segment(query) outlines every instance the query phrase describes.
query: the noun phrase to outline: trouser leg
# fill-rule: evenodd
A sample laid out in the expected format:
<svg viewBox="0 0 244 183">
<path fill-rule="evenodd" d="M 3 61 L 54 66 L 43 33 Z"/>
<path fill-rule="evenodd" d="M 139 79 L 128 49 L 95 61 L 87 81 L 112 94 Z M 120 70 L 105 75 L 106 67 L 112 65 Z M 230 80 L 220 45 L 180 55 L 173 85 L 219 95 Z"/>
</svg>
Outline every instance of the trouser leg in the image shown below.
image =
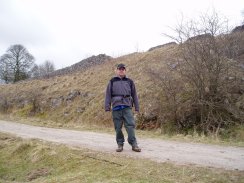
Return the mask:
<svg viewBox="0 0 244 183">
<path fill-rule="evenodd" d="M 125 127 L 128 134 L 128 143 L 133 146 L 136 146 L 137 144 L 136 138 L 135 135 L 135 122 L 134 117 L 132 111 L 132 109 L 130 108 L 126 108 L 122 110 L 123 114 L 123 118 L 125 123 Z"/>
<path fill-rule="evenodd" d="M 122 115 L 122 111 L 121 110 L 119 111 L 112 111 L 112 115 L 114 124 L 114 126 L 116 133 L 116 141 L 118 145 L 123 145 L 124 143 L 124 135 L 122 131 L 123 119 Z"/>
</svg>

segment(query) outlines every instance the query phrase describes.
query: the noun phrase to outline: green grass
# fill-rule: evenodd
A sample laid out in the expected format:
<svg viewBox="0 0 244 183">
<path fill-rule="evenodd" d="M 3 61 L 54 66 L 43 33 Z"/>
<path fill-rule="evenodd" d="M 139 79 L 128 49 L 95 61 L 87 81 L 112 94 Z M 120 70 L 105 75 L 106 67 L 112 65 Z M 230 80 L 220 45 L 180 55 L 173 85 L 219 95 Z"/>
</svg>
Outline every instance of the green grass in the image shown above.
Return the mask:
<svg viewBox="0 0 244 183">
<path fill-rule="evenodd" d="M 213 182 L 244 182 L 244 176 L 243 172 L 235 171 L 228 171 L 220 169 L 204 168 L 193 166 L 178 166 L 167 163 L 158 163 L 147 160 L 129 158 L 123 157 L 116 153 L 106 154 L 85 149 L 72 149 L 65 146 L 34 140 L 25 140 L 11 136 L 6 134 L 0 133 L 0 182 L 38 182 L 42 183 L 49 182 L 105 182 L 139 182 L 156 182 L 154 183 L 163 182 Z"/>
</svg>

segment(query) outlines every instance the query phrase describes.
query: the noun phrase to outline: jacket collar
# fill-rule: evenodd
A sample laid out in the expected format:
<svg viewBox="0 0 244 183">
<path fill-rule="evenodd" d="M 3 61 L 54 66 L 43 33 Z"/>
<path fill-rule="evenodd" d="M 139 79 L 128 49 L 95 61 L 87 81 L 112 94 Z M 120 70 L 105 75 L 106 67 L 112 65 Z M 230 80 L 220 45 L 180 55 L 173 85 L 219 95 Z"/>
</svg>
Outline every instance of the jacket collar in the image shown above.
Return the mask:
<svg viewBox="0 0 244 183">
<path fill-rule="evenodd" d="M 117 76 L 114 77 L 117 79 L 123 80 L 128 78 L 125 76 L 122 78 L 121 78 Z"/>
</svg>

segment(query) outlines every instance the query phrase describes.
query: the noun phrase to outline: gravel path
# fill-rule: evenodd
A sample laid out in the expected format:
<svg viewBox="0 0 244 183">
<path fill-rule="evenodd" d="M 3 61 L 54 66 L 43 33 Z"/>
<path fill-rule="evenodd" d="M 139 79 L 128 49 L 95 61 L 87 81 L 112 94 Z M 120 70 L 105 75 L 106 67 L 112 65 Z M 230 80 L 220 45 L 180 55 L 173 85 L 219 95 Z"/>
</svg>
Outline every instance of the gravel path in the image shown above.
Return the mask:
<svg viewBox="0 0 244 183">
<path fill-rule="evenodd" d="M 215 145 L 211 145 L 192 143 L 187 143 L 171 141 L 148 139 L 138 139 L 139 145 L 142 148 L 142 152 L 138 153 L 132 151 L 128 143 L 125 142 L 124 151 L 119 154 L 123 156 L 148 159 L 159 162 L 172 162 L 176 164 L 191 164 L 208 167 L 222 168 L 230 170 L 244 170 L 244 148 L 234 147 L 224 147 Z M 107 134 L 91 132 L 59 129 L 34 126 L 0 120 L 0 131 L 14 134 L 23 138 L 35 138 L 47 141 L 55 142 L 77 147 L 81 147 L 108 153 L 115 153 L 116 144 L 115 141 L 115 136 Z"/>
</svg>

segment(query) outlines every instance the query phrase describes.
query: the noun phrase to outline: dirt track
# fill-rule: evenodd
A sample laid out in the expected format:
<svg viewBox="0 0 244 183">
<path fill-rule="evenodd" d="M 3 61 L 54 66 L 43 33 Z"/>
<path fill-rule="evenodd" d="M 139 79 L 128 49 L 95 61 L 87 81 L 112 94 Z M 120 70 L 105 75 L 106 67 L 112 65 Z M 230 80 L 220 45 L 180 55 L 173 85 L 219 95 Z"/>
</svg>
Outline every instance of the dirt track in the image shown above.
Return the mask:
<svg viewBox="0 0 244 183">
<path fill-rule="evenodd" d="M 222 168 L 230 170 L 244 170 L 244 148 L 230 147 L 224 147 L 220 146 L 191 143 L 186 143 L 171 141 L 148 139 L 138 139 L 139 145 L 142 149 L 142 153 L 137 153 L 132 151 L 128 143 L 125 142 L 124 151 L 119 155 L 140 158 L 145 158 L 160 162 L 171 162 L 177 164 L 191 164 L 209 167 Z M 91 132 L 68 130 L 49 128 L 33 126 L 5 121 L 0 121 L 0 131 L 14 134 L 23 138 L 35 138 L 47 141 L 55 142 L 77 147 L 81 147 L 108 153 L 115 153 L 116 144 L 115 141 L 115 136 L 107 134 Z"/>
</svg>

